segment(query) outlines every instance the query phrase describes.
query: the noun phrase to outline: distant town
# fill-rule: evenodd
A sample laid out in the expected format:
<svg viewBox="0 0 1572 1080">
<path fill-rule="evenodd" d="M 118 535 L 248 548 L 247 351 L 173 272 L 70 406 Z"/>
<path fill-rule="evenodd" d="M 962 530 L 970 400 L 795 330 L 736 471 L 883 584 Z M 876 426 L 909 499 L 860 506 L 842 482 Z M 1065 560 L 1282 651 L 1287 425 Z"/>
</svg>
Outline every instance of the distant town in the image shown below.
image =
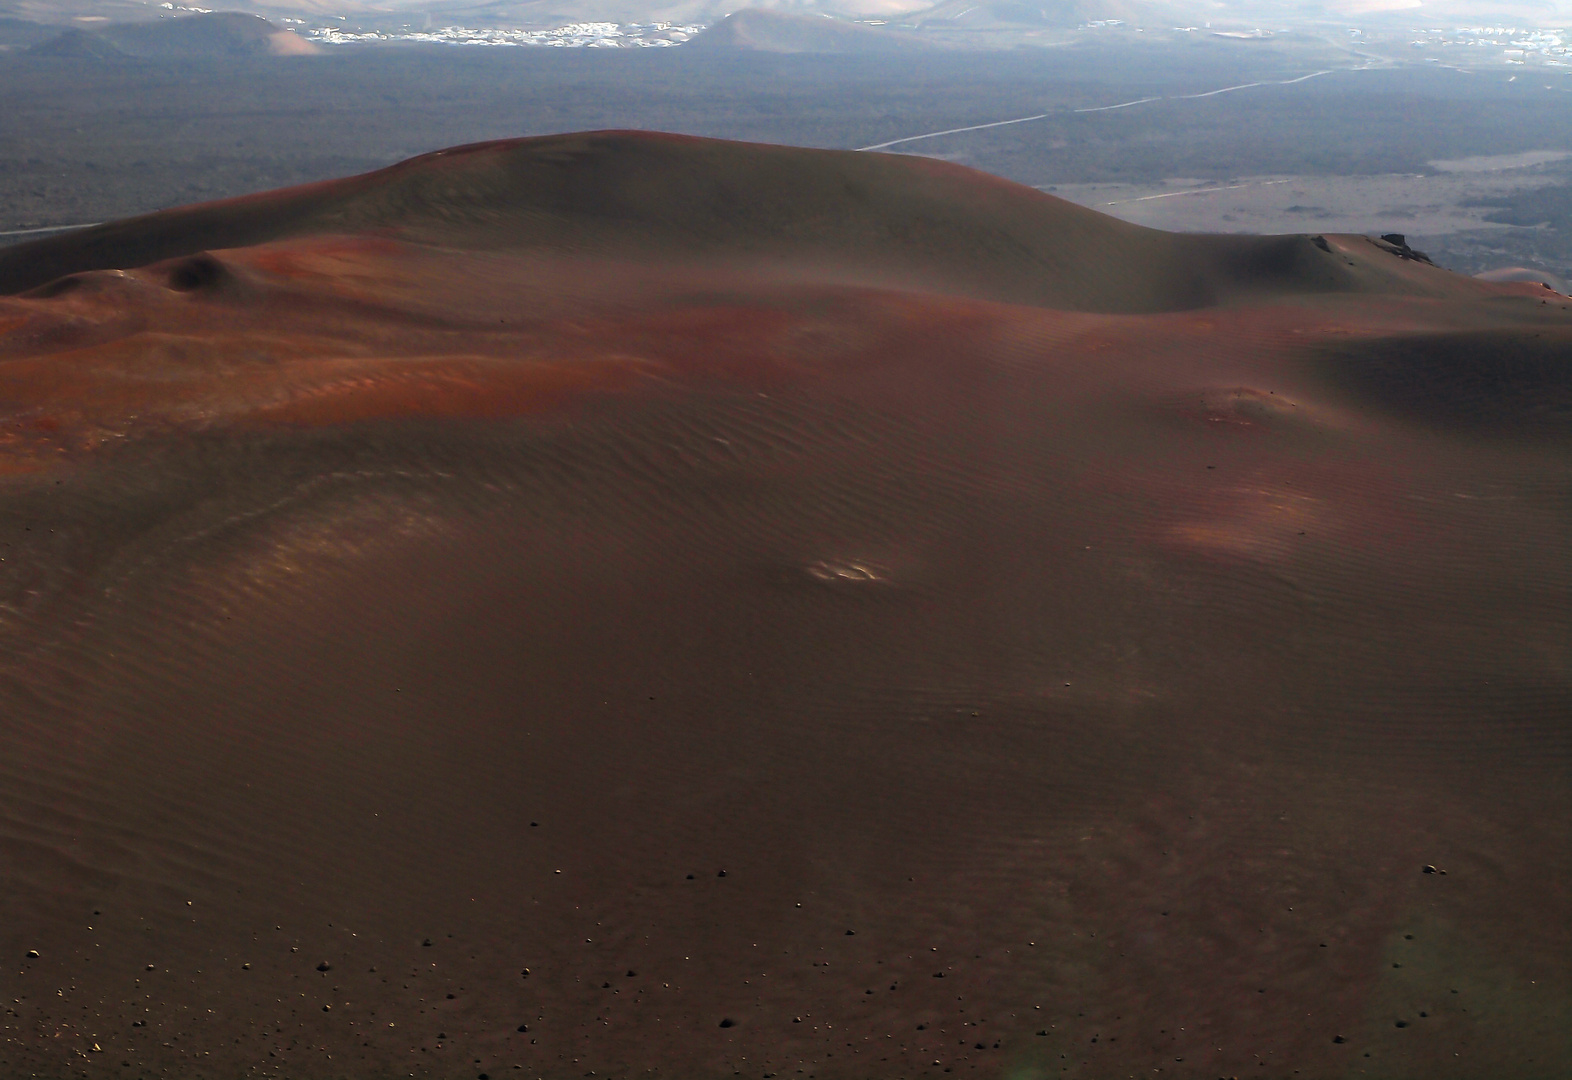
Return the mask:
<svg viewBox="0 0 1572 1080">
<path fill-rule="evenodd" d="M 685 24 L 665 22 L 629 23 L 590 21 L 543 28 L 448 26 L 369 27 L 352 25 L 346 17 L 330 17 L 335 21 L 308 25 L 304 19 L 279 19 L 313 42 L 327 46 L 372 45 L 386 43 L 427 43 L 466 46 L 570 48 L 665 48 L 684 44 L 707 28 L 703 23 Z M 1572 30 L 1494 26 L 1461 26 L 1453 28 L 1409 28 L 1405 31 L 1346 28 L 1345 43 L 1355 51 L 1373 50 L 1386 60 L 1417 59 L 1416 49 L 1426 61 L 1460 67 L 1534 64 L 1572 69 Z M 1214 27 L 1210 25 L 1142 28 L 1122 19 L 1091 20 L 1072 30 L 1061 31 L 1059 37 L 1141 33 L 1199 35 L 1250 42 L 1286 35 L 1316 35 L 1317 29 Z M 869 26 L 890 27 L 892 32 L 926 30 L 881 19 L 850 20 Z M 164 4 L 165 8 L 181 12 L 196 12 L 204 9 Z"/>
<path fill-rule="evenodd" d="M 546 29 L 515 29 L 450 26 L 430 29 L 356 30 L 328 25 L 308 28 L 302 32 L 310 41 L 326 45 L 349 45 L 391 42 L 429 43 L 469 46 L 503 46 L 570 48 L 628 48 L 669 47 L 681 44 L 705 28 L 701 25 L 680 25 L 662 22 L 644 23 L 582 22 Z"/>
</svg>

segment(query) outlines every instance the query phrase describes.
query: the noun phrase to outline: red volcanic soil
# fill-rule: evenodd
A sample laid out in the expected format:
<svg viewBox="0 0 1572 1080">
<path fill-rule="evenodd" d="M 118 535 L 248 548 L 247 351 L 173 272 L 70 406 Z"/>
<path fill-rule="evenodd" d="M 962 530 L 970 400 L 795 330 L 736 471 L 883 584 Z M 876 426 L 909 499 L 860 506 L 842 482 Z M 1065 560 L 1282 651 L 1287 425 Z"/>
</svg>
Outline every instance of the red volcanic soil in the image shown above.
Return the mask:
<svg viewBox="0 0 1572 1080">
<path fill-rule="evenodd" d="M 1572 641 L 1567 509 L 1572 469 L 1572 300 L 1541 287 L 1456 277 L 1360 237 L 1197 237 L 1146 231 L 965 169 L 913 159 L 603 132 L 464 148 L 343 181 L 163 213 L 1 251 L 0 258 L 0 877 L 1 1076 L 505 1077 L 1564 1077 L 1572 1063 L 1569 794 Z"/>
</svg>

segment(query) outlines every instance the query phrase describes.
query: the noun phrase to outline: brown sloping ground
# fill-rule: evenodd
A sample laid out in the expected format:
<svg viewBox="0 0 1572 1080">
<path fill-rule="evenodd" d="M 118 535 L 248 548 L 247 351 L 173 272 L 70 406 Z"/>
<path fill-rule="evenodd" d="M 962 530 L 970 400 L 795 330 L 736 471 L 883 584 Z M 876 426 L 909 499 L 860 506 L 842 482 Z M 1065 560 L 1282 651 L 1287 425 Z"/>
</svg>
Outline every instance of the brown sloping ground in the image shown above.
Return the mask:
<svg viewBox="0 0 1572 1080">
<path fill-rule="evenodd" d="M 1570 300 L 1539 287 L 1465 280 L 1353 238 L 1185 238 L 1138 230 L 977 174 L 914 160 L 600 134 L 469 149 L 336 184 L 172 212 L 6 252 L 0 315 L 0 942 L 4 1075 L 534 1076 L 1561 1077 L 1572 1060 L 1568 909 Z"/>
<path fill-rule="evenodd" d="M 130 267 L 193 253 L 326 233 L 376 236 L 463 249 L 622 259 L 743 263 L 820 282 L 892 286 L 1067 310 L 1135 313 L 1172 311 L 1289 292 L 1393 292 L 1485 296 L 1488 287 L 1447 275 L 1443 284 L 1391 258 L 1341 257 L 1302 237 L 1194 236 L 1132 226 L 1032 189 L 947 163 L 902 156 L 799 149 L 664 135 L 599 132 L 468 146 L 429 154 L 371 174 L 148 215 L 0 251 L 0 292 L 15 293 L 80 270 Z"/>
</svg>

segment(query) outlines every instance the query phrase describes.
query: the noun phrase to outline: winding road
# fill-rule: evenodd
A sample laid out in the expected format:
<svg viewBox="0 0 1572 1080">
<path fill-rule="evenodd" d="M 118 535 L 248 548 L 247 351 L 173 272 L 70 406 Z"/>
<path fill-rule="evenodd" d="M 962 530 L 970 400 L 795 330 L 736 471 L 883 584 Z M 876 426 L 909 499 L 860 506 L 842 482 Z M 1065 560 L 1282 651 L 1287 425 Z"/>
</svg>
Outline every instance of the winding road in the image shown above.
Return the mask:
<svg viewBox="0 0 1572 1080">
<path fill-rule="evenodd" d="M 1115 104 L 1083 108 L 1072 110 L 1078 114 L 1119 110 L 1157 101 L 1194 100 L 1257 87 L 1298 84 L 1323 75 L 1332 74 L 1335 69 L 1324 69 L 1291 79 L 1258 81 L 1192 94 L 1151 96 Z M 949 135 L 1030 122 L 1043 119 L 1055 114 L 1047 112 L 1028 116 L 919 134 L 856 148 L 860 152 L 883 150 L 898 145 Z"/>
</svg>

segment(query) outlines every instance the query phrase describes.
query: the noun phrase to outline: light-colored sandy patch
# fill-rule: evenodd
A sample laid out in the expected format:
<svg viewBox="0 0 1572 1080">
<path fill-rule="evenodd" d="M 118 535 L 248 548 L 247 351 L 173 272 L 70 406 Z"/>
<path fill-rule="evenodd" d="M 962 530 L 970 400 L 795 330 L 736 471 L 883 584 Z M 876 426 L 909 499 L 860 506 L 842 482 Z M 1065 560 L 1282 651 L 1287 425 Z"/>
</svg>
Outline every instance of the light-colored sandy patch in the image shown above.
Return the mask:
<svg viewBox="0 0 1572 1080">
<path fill-rule="evenodd" d="M 1435 236 L 1467 231 L 1513 228 L 1485 220 L 1492 207 L 1477 203 L 1566 180 L 1565 172 L 1542 167 L 1561 159 L 1547 158 L 1491 169 L 1455 169 L 1438 174 L 1389 174 L 1373 176 L 1263 176 L 1213 180 L 1173 179 L 1151 184 L 1098 183 L 1094 184 L 1040 185 L 1040 189 L 1133 223 L 1174 231 L 1234 233 L 1381 233 L 1394 231 L 1419 236 Z"/>
<path fill-rule="evenodd" d="M 289 56 L 319 55 L 323 51 L 320 47 L 300 36 L 291 30 L 285 30 L 269 35 L 269 52 L 274 55 Z"/>
<path fill-rule="evenodd" d="M 1475 156 L 1456 159 L 1434 160 L 1428 163 L 1439 171 L 1457 173 L 1485 173 L 1524 168 L 1565 160 L 1572 157 L 1572 151 L 1556 150 L 1537 150 L 1512 154 Z"/>
</svg>

